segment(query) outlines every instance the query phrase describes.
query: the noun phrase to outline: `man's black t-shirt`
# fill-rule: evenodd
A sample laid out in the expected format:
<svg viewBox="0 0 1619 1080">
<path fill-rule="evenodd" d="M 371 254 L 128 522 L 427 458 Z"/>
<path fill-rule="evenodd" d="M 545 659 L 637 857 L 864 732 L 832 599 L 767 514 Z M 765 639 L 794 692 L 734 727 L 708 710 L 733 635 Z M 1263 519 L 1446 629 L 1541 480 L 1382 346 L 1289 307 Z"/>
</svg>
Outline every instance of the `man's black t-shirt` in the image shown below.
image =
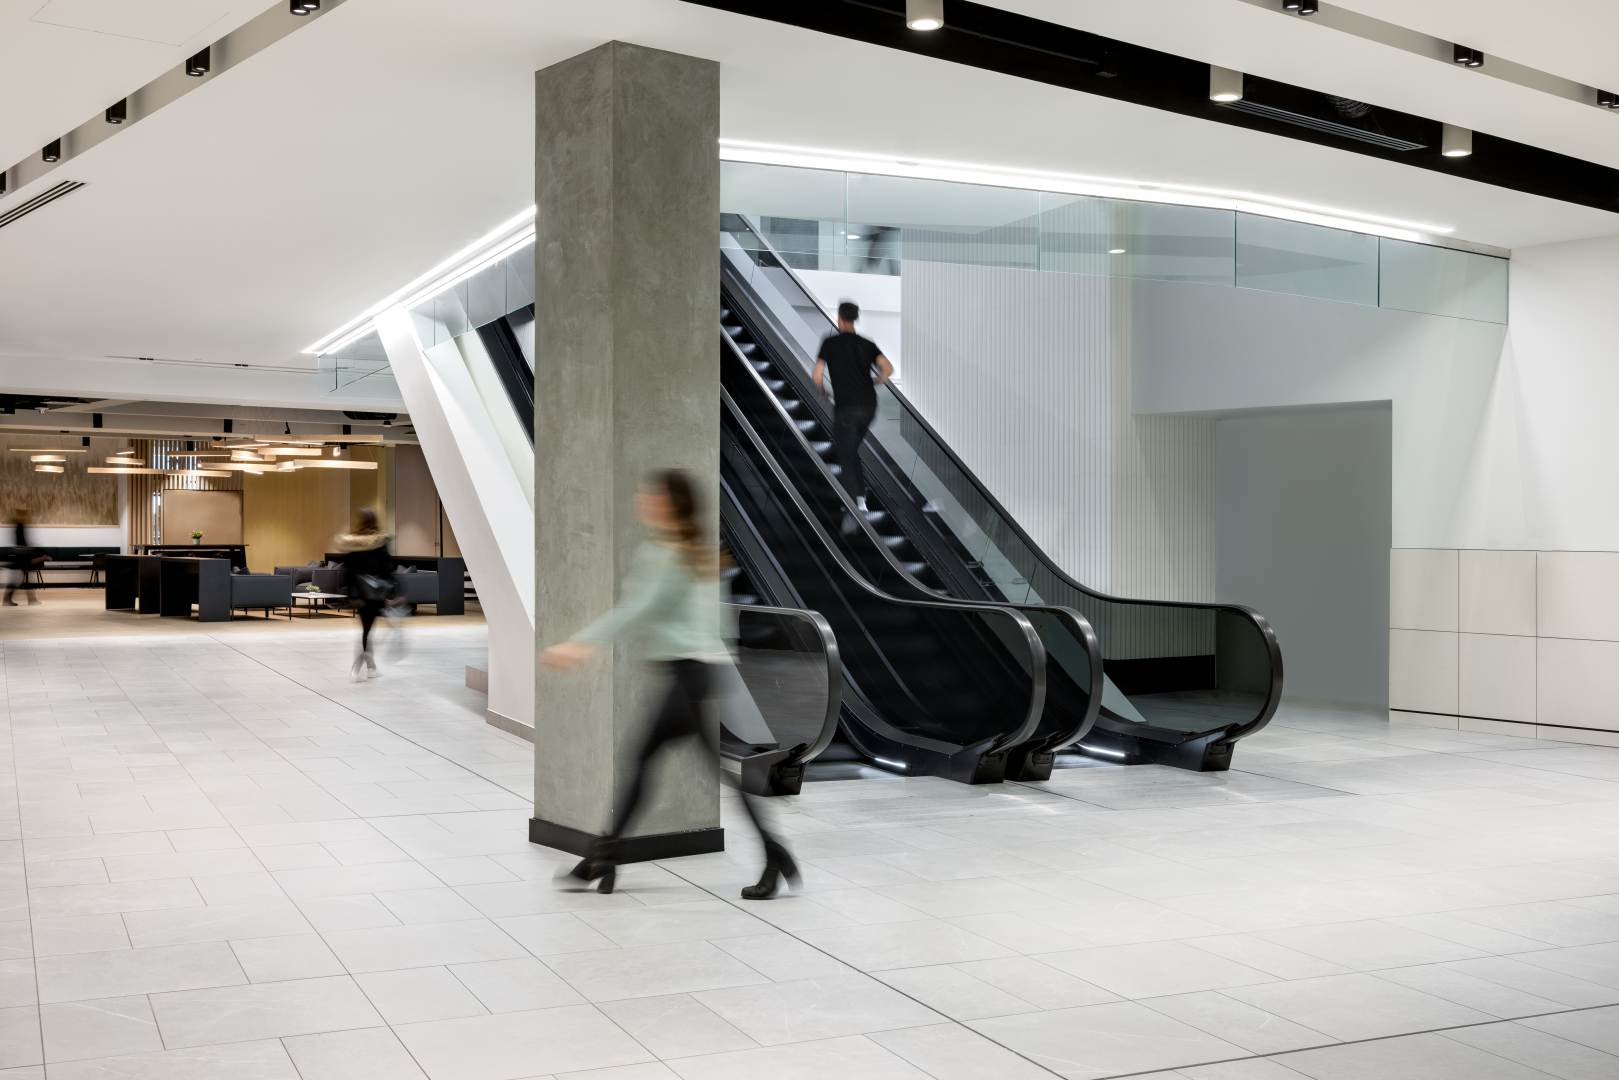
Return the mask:
<svg viewBox="0 0 1619 1080">
<path fill-rule="evenodd" d="M 836 402 L 839 407 L 875 407 L 876 397 L 872 373 L 881 352 L 875 343 L 853 332 L 838 332 L 824 339 L 819 351 L 819 358 L 826 362 Z"/>
</svg>

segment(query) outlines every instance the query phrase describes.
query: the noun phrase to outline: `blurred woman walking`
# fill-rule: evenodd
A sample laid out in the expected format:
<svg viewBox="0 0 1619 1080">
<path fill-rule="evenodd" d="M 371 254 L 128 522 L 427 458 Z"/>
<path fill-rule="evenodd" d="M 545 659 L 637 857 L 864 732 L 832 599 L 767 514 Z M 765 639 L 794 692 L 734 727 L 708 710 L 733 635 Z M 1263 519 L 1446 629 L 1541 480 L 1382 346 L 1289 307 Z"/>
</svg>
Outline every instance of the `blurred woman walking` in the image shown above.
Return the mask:
<svg viewBox="0 0 1619 1080">
<path fill-rule="evenodd" d="M 694 739 L 702 739 L 717 756 L 717 732 L 706 716 L 715 685 L 714 668 L 732 661 L 724 632 L 722 556 L 704 535 L 694 483 L 684 470 L 662 470 L 647 478 L 636 498 L 637 514 L 652 535 L 638 550 L 619 605 L 568 641 L 542 652 L 541 662 L 552 669 L 567 670 L 581 666 L 604 644 L 629 638 L 639 639 L 667 682 L 665 692 L 652 714 L 634 762 L 631 780 L 619 794 L 610 831 L 570 873 L 579 882 L 596 882 L 599 892 L 613 892 L 621 840 L 647 797 L 648 766 L 664 749 Z M 752 797 L 743 792 L 740 799 L 764 848 L 766 865 L 759 882 L 742 890 L 744 899 L 769 899 L 799 880 L 798 870 L 785 844 L 768 830 Z"/>
<path fill-rule="evenodd" d="M 365 508 L 358 511 L 353 532 L 339 536 L 336 541 L 337 551 L 343 564 L 347 595 L 356 607 L 361 626 L 361 641 L 349 675 L 355 681 L 379 675 L 372 648 L 372 631 L 378 617 L 395 592 L 395 561 L 389 547 L 389 537 L 380 527 L 375 509 Z"/>
</svg>

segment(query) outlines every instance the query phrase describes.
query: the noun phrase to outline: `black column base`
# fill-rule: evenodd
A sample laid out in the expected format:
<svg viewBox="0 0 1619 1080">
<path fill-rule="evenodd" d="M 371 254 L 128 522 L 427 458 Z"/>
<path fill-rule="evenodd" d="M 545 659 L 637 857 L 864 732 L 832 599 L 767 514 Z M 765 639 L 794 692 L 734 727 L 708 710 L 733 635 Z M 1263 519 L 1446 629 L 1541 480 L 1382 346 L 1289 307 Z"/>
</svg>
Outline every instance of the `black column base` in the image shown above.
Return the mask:
<svg viewBox="0 0 1619 1080">
<path fill-rule="evenodd" d="M 614 858 L 620 864 L 719 852 L 725 849 L 723 828 L 717 827 L 624 838 L 615 845 Z M 584 831 L 531 817 L 529 824 L 529 841 L 582 857 L 589 854 L 599 837 Z"/>
</svg>

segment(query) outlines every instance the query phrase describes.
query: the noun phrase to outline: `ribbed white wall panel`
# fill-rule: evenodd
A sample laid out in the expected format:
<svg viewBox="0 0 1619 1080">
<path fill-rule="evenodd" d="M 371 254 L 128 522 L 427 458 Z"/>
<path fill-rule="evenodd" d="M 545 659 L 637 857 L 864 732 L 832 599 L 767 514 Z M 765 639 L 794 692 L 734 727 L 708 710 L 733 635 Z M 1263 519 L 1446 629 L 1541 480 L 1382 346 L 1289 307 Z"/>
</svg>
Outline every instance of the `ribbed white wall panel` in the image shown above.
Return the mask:
<svg viewBox="0 0 1619 1080">
<path fill-rule="evenodd" d="M 1049 555 L 1076 579 L 1097 589 L 1140 598 L 1202 600 L 1214 597 L 1214 421 L 1200 418 L 1135 416 L 1130 396 L 1130 281 L 1119 277 L 925 261 L 908 242 L 903 281 L 903 321 L 906 344 L 905 393 Z"/>
</svg>

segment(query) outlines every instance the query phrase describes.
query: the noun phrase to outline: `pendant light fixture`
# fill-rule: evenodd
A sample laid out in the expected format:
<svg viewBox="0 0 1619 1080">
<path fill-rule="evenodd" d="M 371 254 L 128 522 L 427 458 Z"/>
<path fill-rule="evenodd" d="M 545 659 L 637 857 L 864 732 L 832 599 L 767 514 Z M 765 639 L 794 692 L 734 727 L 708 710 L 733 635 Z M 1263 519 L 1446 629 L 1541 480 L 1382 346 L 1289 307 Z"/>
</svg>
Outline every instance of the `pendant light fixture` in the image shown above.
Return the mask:
<svg viewBox="0 0 1619 1080">
<path fill-rule="evenodd" d="M 1213 65 L 1210 65 L 1209 96 L 1211 101 L 1219 103 L 1229 103 L 1242 100 L 1244 95 L 1244 76 L 1242 72 Z"/>
<path fill-rule="evenodd" d="M 1463 158 L 1471 156 L 1473 152 L 1473 133 L 1471 129 L 1445 123 L 1442 135 L 1442 155 L 1447 158 Z"/>
</svg>

